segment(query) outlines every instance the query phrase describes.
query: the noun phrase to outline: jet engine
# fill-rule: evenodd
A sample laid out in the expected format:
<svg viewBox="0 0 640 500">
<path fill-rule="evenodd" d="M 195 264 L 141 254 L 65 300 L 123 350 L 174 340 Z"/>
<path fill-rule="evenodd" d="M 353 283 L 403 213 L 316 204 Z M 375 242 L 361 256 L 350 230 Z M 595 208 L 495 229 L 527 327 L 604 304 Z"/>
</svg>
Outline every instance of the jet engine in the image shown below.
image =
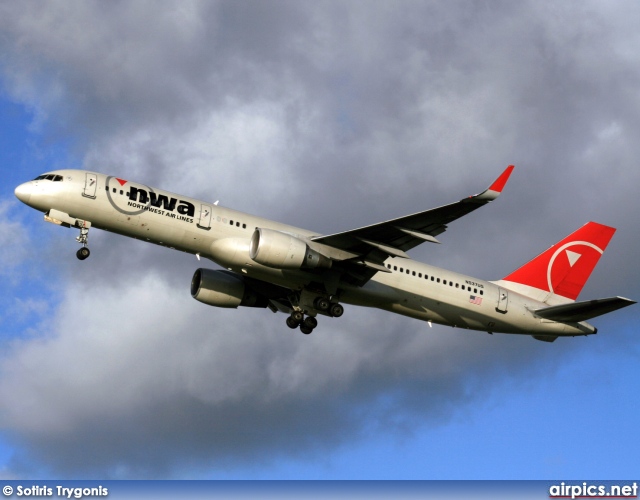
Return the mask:
<svg viewBox="0 0 640 500">
<path fill-rule="evenodd" d="M 262 228 L 256 228 L 251 238 L 250 251 L 250 258 L 259 264 L 278 269 L 299 269 L 330 268 L 332 263 L 331 259 L 310 248 L 306 242 L 290 234 L 274 230 Z"/>
<path fill-rule="evenodd" d="M 238 306 L 255 307 L 266 307 L 268 302 L 267 298 L 259 294 L 248 288 L 242 278 L 227 271 L 205 269 L 201 268 L 196 270 L 192 279 L 191 286 L 191 293 L 192 297 L 201 302 L 212 306 L 228 308 L 237 308 Z"/>
</svg>

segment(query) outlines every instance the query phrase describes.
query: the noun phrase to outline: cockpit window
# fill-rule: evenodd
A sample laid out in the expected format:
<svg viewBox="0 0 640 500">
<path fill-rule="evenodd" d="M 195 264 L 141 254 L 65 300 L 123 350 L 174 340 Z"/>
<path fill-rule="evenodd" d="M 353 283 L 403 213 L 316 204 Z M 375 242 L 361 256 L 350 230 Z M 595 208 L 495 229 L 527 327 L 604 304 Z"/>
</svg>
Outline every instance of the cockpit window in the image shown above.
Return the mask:
<svg viewBox="0 0 640 500">
<path fill-rule="evenodd" d="M 63 178 L 61 175 L 49 174 L 44 174 L 35 178 L 34 180 L 50 180 L 55 182 L 59 182 L 63 180 Z"/>
</svg>

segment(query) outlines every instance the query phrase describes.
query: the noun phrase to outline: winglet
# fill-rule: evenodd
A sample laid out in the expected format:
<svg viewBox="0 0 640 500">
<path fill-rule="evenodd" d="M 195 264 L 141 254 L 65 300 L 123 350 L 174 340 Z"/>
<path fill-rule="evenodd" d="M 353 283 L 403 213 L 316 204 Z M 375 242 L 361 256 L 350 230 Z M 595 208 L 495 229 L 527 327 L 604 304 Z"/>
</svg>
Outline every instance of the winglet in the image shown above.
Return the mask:
<svg viewBox="0 0 640 500">
<path fill-rule="evenodd" d="M 509 165 L 503 172 L 491 185 L 488 189 L 472 198 L 477 199 L 475 200 L 491 201 L 497 198 L 502 191 L 508 180 L 514 168 L 514 165 Z"/>
<path fill-rule="evenodd" d="M 514 165 L 509 165 L 505 170 L 496 180 L 489 188 L 489 190 L 498 192 L 499 193 L 502 191 L 508 180 L 514 168 Z"/>
</svg>

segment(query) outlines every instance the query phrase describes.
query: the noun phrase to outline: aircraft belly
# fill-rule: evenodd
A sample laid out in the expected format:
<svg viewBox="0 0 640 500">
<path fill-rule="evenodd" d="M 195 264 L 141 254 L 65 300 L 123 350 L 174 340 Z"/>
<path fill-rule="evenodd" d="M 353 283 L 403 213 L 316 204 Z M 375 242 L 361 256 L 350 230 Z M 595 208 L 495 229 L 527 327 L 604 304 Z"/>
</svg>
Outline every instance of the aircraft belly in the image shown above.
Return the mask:
<svg viewBox="0 0 640 500">
<path fill-rule="evenodd" d="M 374 307 L 417 319 L 455 327 L 499 333 L 571 335 L 581 335 L 594 332 L 591 326 L 544 321 L 534 316 L 530 311 L 532 306 L 528 298 L 511 293 L 508 311 L 502 313 L 497 309 L 498 299 L 498 290 L 490 286 L 484 289 L 485 292 L 479 304 L 471 302 L 468 294 L 461 295 L 457 289 L 430 287 L 409 287 L 397 280 L 381 277 L 379 281 L 372 280 L 363 287 L 346 287 L 341 294 L 341 301 L 354 305 Z M 385 283 L 380 282 L 386 278 Z"/>
</svg>

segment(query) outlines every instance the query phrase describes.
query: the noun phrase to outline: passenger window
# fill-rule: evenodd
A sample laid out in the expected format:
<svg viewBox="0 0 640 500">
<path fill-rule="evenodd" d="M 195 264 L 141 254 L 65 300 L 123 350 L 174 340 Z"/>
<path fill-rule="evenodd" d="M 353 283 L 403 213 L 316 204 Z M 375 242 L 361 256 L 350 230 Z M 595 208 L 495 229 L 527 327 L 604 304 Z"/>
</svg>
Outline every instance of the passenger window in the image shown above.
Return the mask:
<svg viewBox="0 0 640 500">
<path fill-rule="evenodd" d="M 246 229 L 246 224 L 242 224 L 242 228 L 245 229 Z"/>
<path fill-rule="evenodd" d="M 440 283 L 440 278 L 437 278 L 436 282 L 437 280 L 437 283 Z"/>
<path fill-rule="evenodd" d="M 113 193 L 116 193 L 116 188 L 112 188 Z"/>
<path fill-rule="evenodd" d="M 480 290 L 480 295 L 483 295 L 483 290 Z"/>
<path fill-rule="evenodd" d="M 410 274 L 410 270 L 407 269 L 406 272 L 406 274 Z"/>
<path fill-rule="evenodd" d="M 404 269 L 402 268 L 400 268 L 400 272 L 404 272 Z"/>
<path fill-rule="evenodd" d="M 420 278 L 422 278 L 422 273 L 419 273 L 418 276 Z"/>
<path fill-rule="evenodd" d="M 475 287 L 474 289 L 474 293 L 477 293 L 477 289 Z"/>
<path fill-rule="evenodd" d="M 397 266 L 393 266 L 394 271 L 397 271 L 398 270 Z"/>
<path fill-rule="evenodd" d="M 416 276 L 416 272 L 414 270 L 412 273 L 413 276 Z"/>
<path fill-rule="evenodd" d="M 231 226 L 232 225 L 234 224 L 234 221 L 232 220 L 229 221 Z"/>
<path fill-rule="evenodd" d="M 120 190 L 120 195 L 123 195 L 124 194 L 123 190 Z"/>
</svg>

